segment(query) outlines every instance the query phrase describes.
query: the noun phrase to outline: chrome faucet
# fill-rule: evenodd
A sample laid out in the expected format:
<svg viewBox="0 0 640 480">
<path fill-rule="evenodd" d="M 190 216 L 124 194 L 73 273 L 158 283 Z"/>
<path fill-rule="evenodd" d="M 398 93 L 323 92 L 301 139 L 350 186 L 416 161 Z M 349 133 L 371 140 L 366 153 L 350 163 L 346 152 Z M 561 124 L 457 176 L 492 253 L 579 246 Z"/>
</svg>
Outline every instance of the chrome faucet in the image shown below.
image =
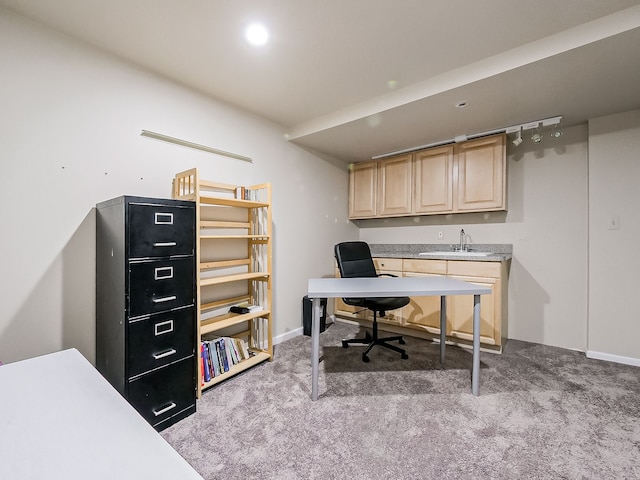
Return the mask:
<svg viewBox="0 0 640 480">
<path fill-rule="evenodd" d="M 462 253 L 462 251 L 466 251 L 465 238 L 465 234 L 464 229 L 461 229 L 460 234 L 460 244 L 459 249 Z"/>
</svg>

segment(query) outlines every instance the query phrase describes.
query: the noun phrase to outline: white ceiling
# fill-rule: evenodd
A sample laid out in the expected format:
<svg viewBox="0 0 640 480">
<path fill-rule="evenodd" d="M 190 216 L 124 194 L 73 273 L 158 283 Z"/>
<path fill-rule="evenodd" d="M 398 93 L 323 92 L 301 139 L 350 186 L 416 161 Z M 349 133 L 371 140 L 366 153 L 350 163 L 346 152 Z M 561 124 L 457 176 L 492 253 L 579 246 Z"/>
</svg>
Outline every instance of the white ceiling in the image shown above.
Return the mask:
<svg viewBox="0 0 640 480">
<path fill-rule="evenodd" d="M 349 161 L 364 160 L 376 155 L 562 114 L 564 127 L 584 123 L 590 118 L 640 107 L 640 0 L 162 0 L 0 0 L 1 5 L 187 86 L 282 125 L 292 142 Z M 270 42 L 260 49 L 245 44 L 242 30 L 252 21 L 260 21 L 270 29 Z M 463 100 L 469 104 L 464 109 L 454 107 Z"/>
</svg>

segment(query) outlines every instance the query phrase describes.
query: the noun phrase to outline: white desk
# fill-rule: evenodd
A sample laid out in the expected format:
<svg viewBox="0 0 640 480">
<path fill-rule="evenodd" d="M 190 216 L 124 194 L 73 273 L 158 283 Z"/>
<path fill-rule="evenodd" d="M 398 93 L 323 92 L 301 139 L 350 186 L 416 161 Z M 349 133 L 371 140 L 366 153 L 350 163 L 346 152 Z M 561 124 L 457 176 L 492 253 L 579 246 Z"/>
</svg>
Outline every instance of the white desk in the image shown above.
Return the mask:
<svg viewBox="0 0 640 480">
<path fill-rule="evenodd" d="M 61 352 L 0 366 L 0 478 L 21 480 L 60 479 L 68 480 L 147 479 L 152 480 L 203 479 L 123 398 L 76 349 Z"/>
<path fill-rule="evenodd" d="M 446 295 L 474 295 L 473 322 L 472 394 L 477 396 L 479 392 L 480 346 L 480 294 L 491 294 L 491 289 L 448 277 L 440 276 L 433 277 L 405 277 L 341 278 L 325 278 L 309 279 L 308 286 L 308 296 L 312 301 L 313 310 L 312 319 L 312 353 L 311 357 L 312 371 L 312 388 L 311 399 L 315 401 L 318 396 L 319 348 L 319 320 L 321 313 L 320 298 L 327 298 L 397 297 L 402 296 L 414 297 L 419 296 L 441 296 L 441 322 L 440 361 L 444 362 L 446 338 Z"/>
</svg>

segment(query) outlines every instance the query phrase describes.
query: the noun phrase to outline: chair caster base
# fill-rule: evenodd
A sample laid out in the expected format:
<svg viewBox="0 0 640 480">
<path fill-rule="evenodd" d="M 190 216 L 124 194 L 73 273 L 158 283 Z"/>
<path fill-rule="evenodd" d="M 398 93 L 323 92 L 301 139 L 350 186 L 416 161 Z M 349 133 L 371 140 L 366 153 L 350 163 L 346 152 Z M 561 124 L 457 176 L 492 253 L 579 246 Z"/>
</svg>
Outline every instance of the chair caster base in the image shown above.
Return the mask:
<svg viewBox="0 0 640 480">
<path fill-rule="evenodd" d="M 406 344 L 405 340 L 402 338 L 399 339 L 399 344 Z"/>
<path fill-rule="evenodd" d="M 407 359 L 409 358 L 407 354 L 405 353 L 404 352 L 401 356 L 401 359 Z"/>
<path fill-rule="evenodd" d="M 344 348 L 348 348 L 348 343 L 346 341 L 342 341 L 342 347 Z"/>
<path fill-rule="evenodd" d="M 364 354 L 363 353 L 362 358 L 363 362 L 368 363 L 370 362 L 370 360 L 368 356 Z"/>
</svg>

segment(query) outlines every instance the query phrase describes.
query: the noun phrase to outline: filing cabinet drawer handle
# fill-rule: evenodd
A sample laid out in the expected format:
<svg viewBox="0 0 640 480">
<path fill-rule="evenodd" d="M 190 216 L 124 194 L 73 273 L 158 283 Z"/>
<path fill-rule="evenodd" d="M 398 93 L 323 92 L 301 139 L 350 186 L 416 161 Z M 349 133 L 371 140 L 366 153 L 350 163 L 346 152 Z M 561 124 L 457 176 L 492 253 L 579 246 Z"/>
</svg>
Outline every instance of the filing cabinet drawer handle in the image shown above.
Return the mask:
<svg viewBox="0 0 640 480">
<path fill-rule="evenodd" d="M 175 242 L 157 242 L 152 245 L 155 247 L 173 247 L 177 245 L 177 243 Z"/>
<path fill-rule="evenodd" d="M 173 268 L 174 267 L 171 266 L 167 267 L 161 267 L 155 268 L 154 273 L 154 279 L 157 280 L 169 279 L 173 278 Z"/>
<path fill-rule="evenodd" d="M 173 320 L 169 320 L 164 322 L 158 323 L 154 325 L 155 336 L 157 336 L 168 333 L 172 332 L 174 328 Z"/>
<path fill-rule="evenodd" d="M 171 402 L 165 407 L 159 410 L 153 410 L 154 416 L 158 416 L 169 411 L 177 406 L 174 402 Z"/>
<path fill-rule="evenodd" d="M 160 225 L 173 225 L 173 213 L 169 213 L 157 212 L 155 214 L 155 224 Z"/>
<path fill-rule="evenodd" d="M 152 355 L 156 361 L 160 359 L 174 354 L 178 352 L 174 349 L 170 349 L 163 352 L 154 354 Z"/>
<path fill-rule="evenodd" d="M 172 296 L 165 297 L 159 298 L 153 298 L 152 301 L 154 303 L 161 303 L 176 300 L 177 297 L 174 295 Z"/>
</svg>

